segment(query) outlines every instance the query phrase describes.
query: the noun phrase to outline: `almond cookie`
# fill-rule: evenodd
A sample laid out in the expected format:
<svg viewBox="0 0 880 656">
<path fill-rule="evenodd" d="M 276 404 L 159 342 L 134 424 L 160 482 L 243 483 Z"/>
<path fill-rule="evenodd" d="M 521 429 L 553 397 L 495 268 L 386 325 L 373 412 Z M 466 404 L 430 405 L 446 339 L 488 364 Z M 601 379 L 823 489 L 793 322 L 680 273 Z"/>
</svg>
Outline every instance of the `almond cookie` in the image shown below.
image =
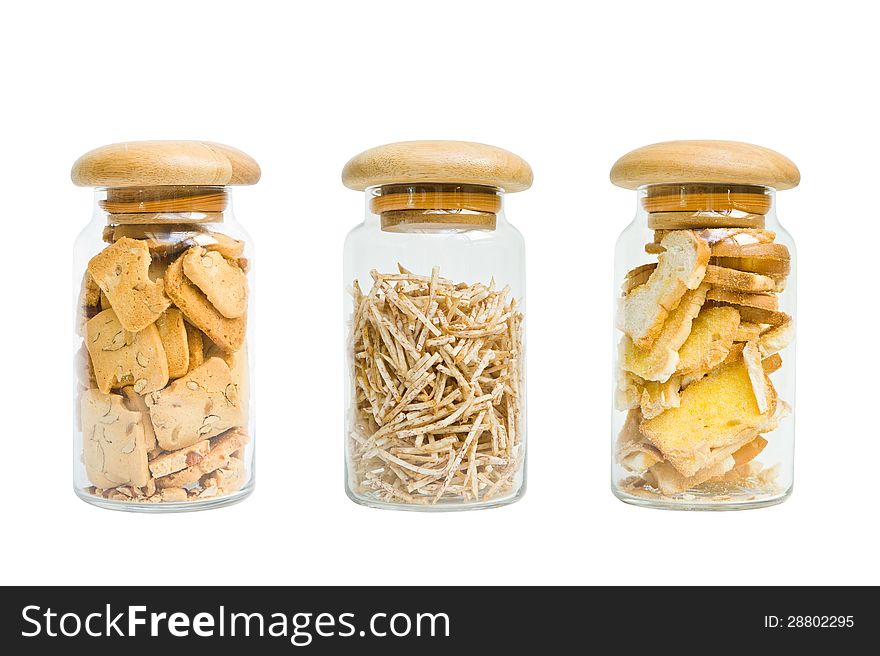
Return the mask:
<svg viewBox="0 0 880 656">
<path fill-rule="evenodd" d="M 196 285 L 223 316 L 232 319 L 243 316 L 247 308 L 247 280 L 243 271 L 215 251 L 210 252 L 199 246 L 188 250 L 183 256 L 183 269 L 187 278 Z"/>
<path fill-rule="evenodd" d="M 124 328 L 129 331 L 136 332 L 153 323 L 170 304 L 168 297 L 164 293 L 161 279 L 153 283 L 149 276 L 151 258 L 149 250 L 145 242 L 124 237 L 106 248 L 91 259 L 88 265 L 88 272 L 106 295 Z"/>
<path fill-rule="evenodd" d="M 238 458 L 230 458 L 228 462 L 224 467 L 202 477 L 200 481 L 203 490 L 209 490 L 216 487 L 218 494 L 228 494 L 239 490 L 244 484 L 246 477 L 246 467 L 244 461 Z"/>
<path fill-rule="evenodd" d="M 245 418 L 249 416 L 249 374 L 248 351 L 246 344 L 239 350 L 229 354 L 225 353 L 215 345 L 211 344 L 206 350 L 207 357 L 222 357 L 229 367 L 233 382 L 236 386 Z"/>
<path fill-rule="evenodd" d="M 189 371 L 196 369 L 204 363 L 205 359 L 205 347 L 203 333 L 198 329 L 185 321 L 185 326 L 189 356 Z"/>
<path fill-rule="evenodd" d="M 132 386 L 127 386 L 122 389 L 124 397 L 124 403 L 128 410 L 140 412 L 141 414 L 144 431 L 145 444 L 149 455 L 157 446 L 156 438 L 148 408 L 142 396 L 136 392 Z"/>
<path fill-rule="evenodd" d="M 187 339 L 187 333 L 182 313 L 177 309 L 169 308 L 155 322 L 167 359 L 170 378 L 178 378 L 186 374 L 189 370 L 189 351 Z"/>
<path fill-rule="evenodd" d="M 108 394 L 93 389 L 83 392 L 80 405 L 83 439 L 83 460 L 88 478 L 96 487 L 104 489 L 129 484 L 138 487 L 146 486 L 150 478 L 143 427 L 140 413 L 127 410 L 120 395 Z"/>
<path fill-rule="evenodd" d="M 192 459 L 193 463 L 185 468 L 157 479 L 157 486 L 161 489 L 172 487 L 182 487 L 198 483 L 203 476 L 219 469 L 228 467 L 235 453 L 245 446 L 248 441 L 248 436 L 244 431 L 237 429 L 232 429 L 215 438 L 210 441 L 210 449 L 198 459 Z"/>
<path fill-rule="evenodd" d="M 231 373 L 225 361 L 215 357 L 207 360 L 203 365 L 177 380 L 164 389 L 153 393 L 146 398 L 159 445 L 166 451 L 175 451 L 243 424 L 244 418 L 236 387 L 233 383 Z"/>
<path fill-rule="evenodd" d="M 106 393 L 113 389 L 131 385 L 137 393 L 144 394 L 160 389 L 166 385 L 169 377 L 167 360 L 157 328 L 152 324 L 137 333 L 128 332 L 122 326 L 114 310 L 106 310 L 93 317 L 86 325 L 86 344 L 93 366 L 98 389 Z"/>
<path fill-rule="evenodd" d="M 201 330 L 218 346 L 225 352 L 230 353 L 239 349 L 244 342 L 245 336 L 246 321 L 244 316 L 232 319 L 223 316 L 211 303 L 202 291 L 197 287 L 183 274 L 183 257 L 179 257 L 167 267 L 165 282 L 165 289 L 177 307 L 181 310 L 188 321 Z"/>
<path fill-rule="evenodd" d="M 210 443 L 207 439 L 185 448 L 170 452 L 166 452 L 150 461 L 149 466 L 151 473 L 157 480 L 157 484 L 160 488 L 165 487 L 175 487 L 185 485 L 185 483 L 174 485 L 162 485 L 158 483 L 164 477 L 197 465 L 208 452 L 210 448 Z"/>
</svg>

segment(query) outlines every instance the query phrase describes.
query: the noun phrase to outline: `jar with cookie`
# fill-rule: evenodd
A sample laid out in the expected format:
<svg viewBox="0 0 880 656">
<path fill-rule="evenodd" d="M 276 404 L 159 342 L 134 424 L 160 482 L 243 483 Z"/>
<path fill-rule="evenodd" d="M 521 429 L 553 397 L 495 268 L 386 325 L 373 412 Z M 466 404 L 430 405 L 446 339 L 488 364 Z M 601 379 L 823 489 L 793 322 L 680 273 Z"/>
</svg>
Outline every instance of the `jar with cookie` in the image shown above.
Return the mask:
<svg viewBox="0 0 880 656">
<path fill-rule="evenodd" d="M 504 193 L 526 190 L 532 183 L 532 170 L 522 158 L 494 146 L 458 141 L 413 141 L 379 146 L 355 156 L 345 166 L 341 177 L 346 187 L 365 192 L 366 217 L 346 238 L 344 253 L 347 388 L 345 399 L 346 494 L 356 503 L 379 508 L 432 511 L 476 509 L 504 505 L 518 500 L 525 492 L 526 416 L 524 333 L 525 301 L 524 246 L 521 234 L 506 219 L 503 208 Z"/>
<path fill-rule="evenodd" d="M 793 240 L 776 218 L 775 192 L 796 187 L 801 177 L 796 166 L 781 154 L 760 146 L 728 141 L 674 141 L 643 147 L 621 157 L 610 170 L 613 184 L 638 192 L 636 216 L 617 241 L 615 263 L 616 333 L 615 337 L 612 490 L 623 502 L 665 509 L 712 510 L 746 509 L 780 503 L 791 493 L 793 481 L 795 372 L 795 250 Z"/>
<path fill-rule="evenodd" d="M 100 147 L 78 158 L 70 174 L 75 185 L 96 188 L 92 220 L 80 234 L 75 245 L 74 400 L 74 488 L 80 499 L 110 509 L 151 512 L 185 511 L 223 506 L 245 498 L 254 488 L 254 420 L 247 335 L 253 326 L 252 308 L 253 246 L 232 212 L 230 186 L 255 184 L 261 176 L 258 164 L 245 153 L 221 144 L 195 141 L 154 141 L 121 143 Z"/>
</svg>

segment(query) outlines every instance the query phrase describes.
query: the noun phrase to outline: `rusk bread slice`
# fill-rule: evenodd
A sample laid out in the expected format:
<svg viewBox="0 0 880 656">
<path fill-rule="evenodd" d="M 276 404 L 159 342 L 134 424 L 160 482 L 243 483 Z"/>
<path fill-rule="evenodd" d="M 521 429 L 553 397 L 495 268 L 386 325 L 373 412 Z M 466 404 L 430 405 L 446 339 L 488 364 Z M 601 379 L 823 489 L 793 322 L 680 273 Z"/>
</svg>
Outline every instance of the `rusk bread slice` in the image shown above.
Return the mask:
<svg viewBox="0 0 880 656">
<path fill-rule="evenodd" d="M 718 302 L 775 311 L 778 310 L 778 300 L 776 296 L 772 294 L 750 293 L 737 292 L 716 288 L 712 288 L 707 295 L 707 299 Z"/>
<path fill-rule="evenodd" d="M 733 455 L 736 467 L 740 467 L 750 462 L 760 454 L 769 443 L 763 436 L 759 435 L 736 451 Z"/>
<path fill-rule="evenodd" d="M 734 244 L 771 243 L 775 241 L 776 234 L 769 230 L 735 227 L 722 227 L 718 228 L 694 229 L 695 235 L 707 242 L 710 246 L 722 242 Z M 668 232 L 667 230 L 655 230 L 653 242 L 659 244 Z"/>
<path fill-rule="evenodd" d="M 769 375 L 780 369 L 782 365 L 782 359 L 779 353 L 775 353 L 762 360 L 762 366 L 765 373 Z"/>
<path fill-rule="evenodd" d="M 692 374 L 701 371 L 708 371 L 722 363 L 729 353 L 734 341 L 740 321 L 739 312 L 731 307 L 721 306 L 719 307 L 703 307 L 692 325 L 690 335 L 679 350 L 679 361 L 676 373 L 680 375 Z"/>
<path fill-rule="evenodd" d="M 763 357 L 767 357 L 785 348 L 790 344 L 794 337 L 794 321 L 790 319 L 779 325 L 770 328 L 761 334 L 757 341 L 758 347 Z"/>
<path fill-rule="evenodd" d="M 668 409 L 678 407 L 680 403 L 680 378 L 672 377 L 664 382 L 646 381 L 641 391 L 640 404 L 642 415 L 645 419 L 653 418 Z"/>
<path fill-rule="evenodd" d="M 709 256 L 709 247 L 689 231 L 673 231 L 666 236 L 662 243 L 666 251 L 660 255 L 658 265 L 644 284 L 634 289 L 620 300 L 617 319 L 619 328 L 631 338 L 636 346 L 648 350 L 657 338 L 669 313 L 676 308 L 686 291 L 696 289 L 702 282 Z"/>
<path fill-rule="evenodd" d="M 692 476 L 684 476 L 670 464 L 666 462 L 659 462 L 650 467 L 644 476 L 647 483 L 665 495 L 673 495 L 685 492 L 711 479 L 722 476 L 735 467 L 735 461 L 732 455 L 727 455 L 722 458 L 718 458 L 714 463 L 704 468 Z"/>
<path fill-rule="evenodd" d="M 771 409 L 771 404 L 775 402 L 775 392 L 771 395 L 772 385 L 768 384 L 767 376 L 762 361 L 760 352 L 755 342 L 747 342 L 743 349 L 743 357 L 753 389 L 758 408 L 761 414 L 765 414 Z"/>
<path fill-rule="evenodd" d="M 617 388 L 615 394 L 615 406 L 617 410 L 628 410 L 638 408 L 640 404 L 642 389 L 644 385 L 644 381 L 633 374 L 622 369 L 617 368 Z"/>
<path fill-rule="evenodd" d="M 741 321 L 737 329 L 734 339 L 735 342 L 740 342 L 757 341 L 763 329 L 763 327 L 759 324 Z"/>
<path fill-rule="evenodd" d="M 766 324 L 773 326 L 780 326 L 790 321 L 792 317 L 784 312 L 735 304 L 730 304 L 740 312 L 741 320 L 749 323 Z"/>
<path fill-rule="evenodd" d="M 759 436 L 741 446 L 735 445 L 722 450 L 718 455 L 715 462 L 701 470 L 691 477 L 684 477 L 673 467 L 667 463 L 660 462 L 652 466 L 645 476 L 647 483 L 667 495 L 680 494 L 711 480 L 718 479 L 738 467 L 745 465 L 759 455 L 767 444 L 767 440 Z"/>
<path fill-rule="evenodd" d="M 770 277 L 760 274 L 728 268 L 711 264 L 707 266 L 704 282 L 711 284 L 715 287 L 736 292 L 759 292 L 776 291 L 777 281 Z"/>
<path fill-rule="evenodd" d="M 626 274 L 624 281 L 622 285 L 622 290 L 625 295 L 633 289 L 647 282 L 647 281 L 657 266 L 657 262 L 652 262 L 635 268 Z"/>
<path fill-rule="evenodd" d="M 661 453 L 643 437 L 639 429 L 642 418 L 639 409 L 634 409 L 629 412 L 617 440 L 616 453 L 617 462 L 626 470 L 634 472 L 643 472 L 661 460 Z"/>
<path fill-rule="evenodd" d="M 641 422 L 640 429 L 645 436 L 683 476 L 690 477 L 714 462 L 719 449 L 751 440 L 758 434 L 771 429 L 776 402 L 776 393 L 768 377 L 764 377 L 763 385 L 766 389 L 763 395 L 768 409 L 764 414 L 760 411 L 749 369 L 741 357 L 734 362 L 723 365 L 683 390 L 679 407 L 670 409 L 655 417 Z"/>
<path fill-rule="evenodd" d="M 708 285 L 701 285 L 695 289 L 686 291 L 678 305 L 668 316 L 659 335 L 649 350 L 637 347 L 628 336 L 624 335 L 621 340 L 620 357 L 621 367 L 648 381 L 664 382 L 675 372 L 679 358 L 678 351 L 691 332 L 691 325 L 704 303 L 709 289 Z"/>
<path fill-rule="evenodd" d="M 756 273 L 773 277 L 777 282 L 777 288 L 779 284 L 778 279 L 783 278 L 789 274 L 791 269 L 791 263 L 789 259 L 779 259 L 756 257 L 739 257 L 713 256 L 711 260 L 712 264 L 729 268 Z"/>
<path fill-rule="evenodd" d="M 165 289 L 175 304 L 183 313 L 187 320 L 202 331 L 219 347 L 225 352 L 230 353 L 237 350 L 242 346 L 245 336 L 245 316 L 231 319 L 224 316 L 212 305 L 203 292 L 184 276 L 182 257 L 178 257 L 166 270 Z"/>
<path fill-rule="evenodd" d="M 755 258 L 782 261 L 790 261 L 790 253 L 788 249 L 784 244 L 774 243 L 750 243 L 742 244 L 727 240 L 720 241 L 712 245 L 711 252 L 712 257 Z"/>
</svg>

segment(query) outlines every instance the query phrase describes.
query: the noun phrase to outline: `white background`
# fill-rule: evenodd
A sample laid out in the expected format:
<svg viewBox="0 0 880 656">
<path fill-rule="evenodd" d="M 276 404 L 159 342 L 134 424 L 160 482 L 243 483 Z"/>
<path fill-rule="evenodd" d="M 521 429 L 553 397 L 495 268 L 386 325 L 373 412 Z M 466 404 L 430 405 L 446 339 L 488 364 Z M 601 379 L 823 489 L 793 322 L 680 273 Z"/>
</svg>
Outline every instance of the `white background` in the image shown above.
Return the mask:
<svg viewBox="0 0 880 656">
<path fill-rule="evenodd" d="M 371 2 L 153 2 L 9 2 L 3 15 L 0 157 L 5 260 L 2 377 L 2 511 L 0 582 L 27 584 L 96 583 L 133 584 L 448 584 L 733 584 L 878 583 L 877 292 L 878 40 L 870 3 L 750 2 Z M 196 514 L 145 516 L 105 511 L 83 504 L 71 491 L 69 321 L 71 243 L 91 215 L 92 193 L 69 183 L 69 167 L 81 153 L 107 142 L 160 138 L 217 140 L 244 149 L 263 165 L 262 182 L 235 192 L 236 214 L 256 240 L 258 265 L 258 475 L 255 495 L 235 507 Z M 529 282 L 529 491 L 522 502 L 503 509 L 442 515 L 375 511 L 355 506 L 343 494 L 341 251 L 344 236 L 363 216 L 363 198 L 340 185 L 339 172 L 350 155 L 383 142 L 422 138 L 453 138 L 497 144 L 525 157 L 536 171 L 533 189 L 507 198 L 507 214 L 527 238 Z M 802 170 L 802 186 L 778 195 L 778 213 L 800 248 L 796 492 L 783 506 L 738 513 L 669 513 L 625 506 L 608 491 L 612 243 L 634 213 L 634 194 L 610 185 L 607 171 L 618 156 L 640 145 L 675 138 L 723 138 L 760 143 L 790 156 Z M 561 348 L 560 326 L 576 335 L 575 349 Z"/>
</svg>

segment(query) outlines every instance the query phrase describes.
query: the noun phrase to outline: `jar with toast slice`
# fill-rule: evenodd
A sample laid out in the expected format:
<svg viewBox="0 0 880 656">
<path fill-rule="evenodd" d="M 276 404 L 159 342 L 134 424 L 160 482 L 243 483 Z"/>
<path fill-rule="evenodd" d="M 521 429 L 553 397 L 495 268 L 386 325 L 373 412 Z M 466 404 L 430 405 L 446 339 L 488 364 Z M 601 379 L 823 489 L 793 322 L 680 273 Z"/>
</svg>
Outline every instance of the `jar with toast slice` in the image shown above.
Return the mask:
<svg viewBox="0 0 880 656">
<path fill-rule="evenodd" d="M 533 182 L 529 164 L 508 151 L 482 144 L 452 141 L 418 141 L 384 145 L 364 152 L 348 161 L 341 176 L 346 187 L 366 192 L 366 217 L 346 238 L 344 255 L 347 385 L 345 401 L 346 492 L 354 502 L 372 507 L 417 510 L 462 510 L 504 505 L 518 500 L 525 492 L 526 418 L 524 342 L 525 284 L 523 239 L 506 218 L 503 209 L 504 193 L 526 190 Z"/>
<path fill-rule="evenodd" d="M 74 184 L 96 188 L 93 219 L 78 237 L 75 248 L 74 393 L 74 489 L 84 501 L 106 508 L 137 511 L 185 511 L 226 505 L 245 498 L 253 489 L 254 423 L 248 338 L 253 326 L 252 302 L 253 252 L 252 242 L 232 214 L 230 186 L 255 184 L 261 175 L 258 164 L 246 154 L 225 145 L 194 141 L 150 141 L 107 145 L 81 156 L 70 172 Z"/>
<path fill-rule="evenodd" d="M 615 264 L 616 334 L 615 338 L 612 490 L 622 501 L 657 508 L 722 510 L 761 507 L 786 500 L 793 485 L 795 367 L 795 250 L 792 238 L 779 223 L 775 209 L 775 192 L 796 187 L 801 176 L 795 164 L 777 152 L 755 145 L 723 141 L 676 141 L 642 147 L 618 159 L 611 171 L 612 183 L 638 192 L 637 215 L 617 241 Z"/>
</svg>

